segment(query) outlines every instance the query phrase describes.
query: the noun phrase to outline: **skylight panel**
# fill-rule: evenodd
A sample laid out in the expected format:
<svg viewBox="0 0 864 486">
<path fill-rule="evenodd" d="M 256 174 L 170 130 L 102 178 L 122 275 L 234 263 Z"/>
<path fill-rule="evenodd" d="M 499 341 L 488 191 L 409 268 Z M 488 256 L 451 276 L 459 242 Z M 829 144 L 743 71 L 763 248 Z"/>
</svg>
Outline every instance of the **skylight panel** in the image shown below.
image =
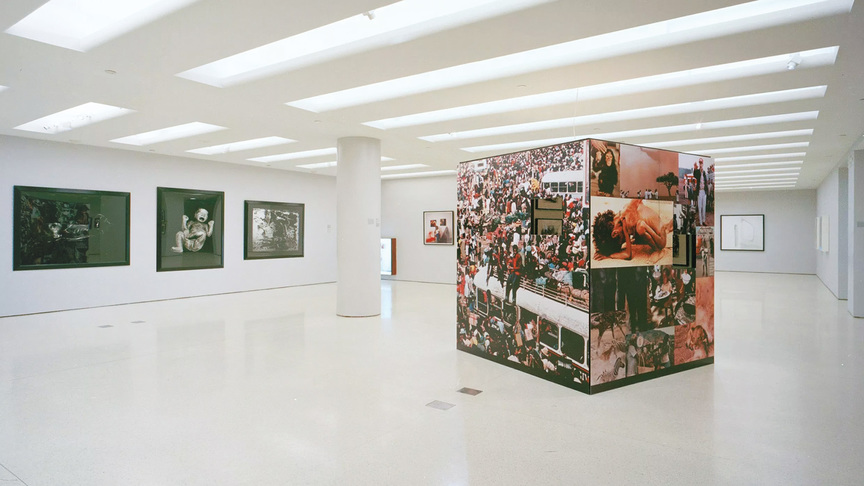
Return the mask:
<svg viewBox="0 0 864 486">
<path fill-rule="evenodd" d="M 553 129 L 606 123 L 673 115 L 696 113 L 706 111 L 736 108 L 820 97 L 824 96 L 827 86 L 822 86 L 811 87 L 755 94 L 676 104 L 635 109 L 526 123 L 447 133 L 419 137 L 420 139 L 432 142 L 475 138 Z"/>
<path fill-rule="evenodd" d="M 390 174 L 382 175 L 380 179 L 395 179 L 402 178 L 425 177 L 429 177 L 433 176 L 455 174 L 457 170 L 440 170 L 436 171 L 415 172 L 399 174 Z"/>
<path fill-rule="evenodd" d="M 186 124 L 174 126 L 129 136 L 111 140 L 113 142 L 124 144 L 139 146 L 144 146 L 167 141 L 184 138 L 226 129 L 225 127 L 199 122 L 192 122 Z"/>
<path fill-rule="evenodd" d="M 332 155 L 337 154 L 337 147 L 332 147 L 333 148 L 318 149 L 296 152 L 287 153 L 251 158 L 246 160 L 257 162 L 266 163 L 315 157 L 317 156 Z"/>
<path fill-rule="evenodd" d="M 812 136 L 814 129 L 799 129 L 797 130 L 792 130 L 769 132 L 760 132 L 737 135 L 680 140 L 666 140 L 654 142 L 642 142 L 641 145 L 656 148 L 687 147 L 687 152 L 698 153 L 707 153 L 705 149 L 691 147 L 692 145 L 735 142 L 780 138 L 787 138 L 805 136 Z"/>
<path fill-rule="evenodd" d="M 205 155 L 212 155 L 232 153 L 259 148 L 281 145 L 296 142 L 295 140 L 274 136 L 266 137 L 247 140 L 212 146 L 189 150 L 186 152 Z"/>
<path fill-rule="evenodd" d="M 180 73 L 176 76 L 217 87 L 224 87 L 261 78 L 286 71 L 409 40 L 474 22 L 535 6 L 552 0 L 405 0 L 360 14 L 265 45 Z"/>
<path fill-rule="evenodd" d="M 615 140 L 646 136 L 725 128 L 734 128 L 777 123 L 805 121 L 816 120 L 819 111 L 803 112 L 728 120 L 671 126 L 602 133 L 594 133 L 549 139 L 513 142 L 467 147 L 460 149 L 469 152 L 504 151 L 545 146 L 561 143 L 572 140 L 586 138 L 593 138 Z"/>
<path fill-rule="evenodd" d="M 131 31 L 199 0 L 50 0 L 5 31 L 9 34 L 69 49 L 84 52 L 109 40 Z"/>
<path fill-rule="evenodd" d="M 286 104 L 309 111 L 323 112 L 390 99 L 560 67 L 693 42 L 751 30 L 757 30 L 819 17 L 850 12 L 854 0 L 758 0 L 742 4 L 554 45 L 367 85 L 293 101 Z M 783 70 L 790 60 L 787 56 L 783 61 Z M 799 64 L 807 67 L 807 61 Z"/>
<path fill-rule="evenodd" d="M 49 115 L 15 127 L 15 129 L 39 133 L 55 134 L 71 130 L 135 112 L 132 110 L 94 102 L 90 102 Z"/>
</svg>

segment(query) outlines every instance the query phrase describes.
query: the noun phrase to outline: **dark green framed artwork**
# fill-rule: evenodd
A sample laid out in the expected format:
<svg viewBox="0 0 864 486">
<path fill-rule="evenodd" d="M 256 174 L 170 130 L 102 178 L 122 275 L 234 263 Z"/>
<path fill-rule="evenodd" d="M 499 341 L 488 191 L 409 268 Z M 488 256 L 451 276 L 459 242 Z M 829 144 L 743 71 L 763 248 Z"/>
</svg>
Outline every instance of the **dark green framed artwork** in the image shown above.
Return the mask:
<svg viewBox="0 0 864 486">
<path fill-rule="evenodd" d="M 13 270 L 28 270 L 130 265 L 130 193 L 22 186 L 14 186 L 13 249 Z"/>
<path fill-rule="evenodd" d="M 223 267 L 224 192 L 171 188 L 157 187 L 157 271 L 171 271 L 219 268 Z"/>
</svg>

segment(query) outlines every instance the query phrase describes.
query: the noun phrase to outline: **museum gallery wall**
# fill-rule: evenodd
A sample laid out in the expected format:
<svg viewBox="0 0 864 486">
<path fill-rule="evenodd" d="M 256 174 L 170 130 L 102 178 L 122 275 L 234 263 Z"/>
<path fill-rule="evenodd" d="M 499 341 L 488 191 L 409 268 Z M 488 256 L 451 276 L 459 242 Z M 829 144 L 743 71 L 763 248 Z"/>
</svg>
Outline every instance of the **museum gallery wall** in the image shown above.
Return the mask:
<svg viewBox="0 0 864 486">
<path fill-rule="evenodd" d="M 7 264 L 0 267 L 0 286 L 5 290 L 0 302 L 0 316 L 13 315 L 330 282 L 336 281 L 335 180 L 331 177 L 262 168 L 252 168 L 176 157 L 0 136 L 0 171 L 6 184 L 0 185 L 0 211 L 6 215 L 7 238 L 0 238 L 0 249 L 7 257 Z M 27 239 L 27 245 L 15 244 L 12 231 L 17 226 L 18 238 Z"/>
<path fill-rule="evenodd" d="M 560 145 L 461 163 L 458 172 L 458 262 L 457 347 L 462 350 L 585 392 L 592 393 L 713 362 L 713 321 L 714 219 L 713 196 L 714 165 L 711 158 L 597 140 L 581 140 Z M 537 225 L 543 211 L 537 200 L 558 203 L 562 209 L 560 225 Z"/>
</svg>

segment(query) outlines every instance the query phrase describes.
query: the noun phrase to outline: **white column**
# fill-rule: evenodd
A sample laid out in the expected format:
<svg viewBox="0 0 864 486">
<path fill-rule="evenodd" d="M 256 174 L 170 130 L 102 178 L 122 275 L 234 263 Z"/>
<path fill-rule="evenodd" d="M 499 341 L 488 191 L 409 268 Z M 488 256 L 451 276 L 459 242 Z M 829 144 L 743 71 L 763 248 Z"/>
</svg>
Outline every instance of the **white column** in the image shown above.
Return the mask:
<svg viewBox="0 0 864 486">
<path fill-rule="evenodd" d="M 381 311 L 380 268 L 380 217 L 381 211 L 380 140 L 362 137 L 346 137 L 338 140 L 337 145 L 338 158 L 337 173 L 337 254 L 338 271 L 337 294 L 337 314 L 346 317 L 362 317 L 379 315 Z"/>
<path fill-rule="evenodd" d="M 848 256 L 849 263 L 848 282 L 848 310 L 855 317 L 864 317 L 864 150 L 857 150 L 853 154 L 848 171 Z"/>
</svg>

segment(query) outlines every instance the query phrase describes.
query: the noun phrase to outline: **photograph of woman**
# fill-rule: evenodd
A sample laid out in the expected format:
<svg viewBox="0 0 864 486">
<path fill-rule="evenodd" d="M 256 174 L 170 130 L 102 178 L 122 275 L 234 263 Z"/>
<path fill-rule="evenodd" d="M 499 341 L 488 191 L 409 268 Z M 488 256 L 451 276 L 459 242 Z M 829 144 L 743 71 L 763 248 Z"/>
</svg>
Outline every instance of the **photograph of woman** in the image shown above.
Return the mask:
<svg viewBox="0 0 864 486">
<path fill-rule="evenodd" d="M 596 140 L 591 140 L 591 158 L 592 162 L 591 173 L 591 195 L 610 196 L 619 196 L 619 171 L 620 167 L 619 154 L 619 143 L 607 142 Z"/>
</svg>

